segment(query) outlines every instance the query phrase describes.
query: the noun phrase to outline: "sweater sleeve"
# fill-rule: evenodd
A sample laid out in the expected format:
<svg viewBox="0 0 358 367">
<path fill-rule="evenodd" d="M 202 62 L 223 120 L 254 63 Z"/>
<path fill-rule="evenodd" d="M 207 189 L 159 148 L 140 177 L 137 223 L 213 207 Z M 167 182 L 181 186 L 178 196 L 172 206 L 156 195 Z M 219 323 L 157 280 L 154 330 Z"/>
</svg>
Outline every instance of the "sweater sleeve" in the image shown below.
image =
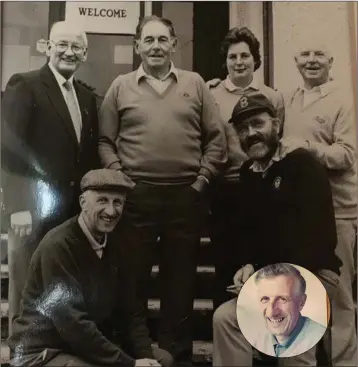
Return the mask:
<svg viewBox="0 0 358 367">
<path fill-rule="evenodd" d="M 6 86 L 2 102 L 1 139 L 1 161 L 2 169 L 6 174 L 6 180 L 2 179 L 2 185 L 4 189 L 4 199 L 5 209 L 8 214 L 20 211 L 32 211 L 36 209 L 36 180 L 30 178 L 36 176 L 35 168 L 37 163 L 34 157 L 32 149 L 29 143 L 28 134 L 32 119 L 35 101 L 33 99 L 32 92 L 26 78 L 20 74 L 16 74 L 11 77 Z"/>
<path fill-rule="evenodd" d="M 206 86 L 204 81 L 198 74 L 198 80 L 202 106 L 201 116 L 202 130 L 202 147 L 203 155 L 201 161 L 201 167 L 199 171 L 199 175 L 203 175 L 210 179 L 218 174 L 225 165 L 227 161 L 227 143 L 224 129 L 221 122 L 219 108 L 214 97 L 207 86 Z"/>
<path fill-rule="evenodd" d="M 85 307 L 84 298 L 80 285 L 76 277 L 77 273 L 77 269 L 71 255 L 60 242 L 54 246 L 44 248 L 41 257 L 41 267 L 44 290 L 44 295 L 40 303 L 39 307 L 42 312 L 51 319 L 59 334 L 64 341 L 68 343 L 75 353 L 84 358 L 89 362 L 96 365 L 109 365 L 116 366 L 120 365 L 135 366 L 135 360 L 126 354 L 114 344 L 109 341 L 98 329 L 95 323 L 90 319 Z"/>
<path fill-rule="evenodd" d="M 328 146 L 324 144 L 312 141 L 309 141 L 309 149 L 314 155 L 326 168 L 334 170 L 347 170 L 356 162 L 356 137 L 353 104 L 349 102 L 349 98 L 347 96 L 348 102 L 343 103 L 337 114 L 333 129 L 333 143 Z"/>
<path fill-rule="evenodd" d="M 118 108 L 118 100 L 120 88 L 120 80 L 117 78 L 112 84 L 106 94 L 102 103 L 99 113 L 99 154 L 102 165 L 106 168 L 120 169 L 122 168 L 117 149 L 116 140 L 117 139 L 120 127 L 120 120 Z"/>
</svg>

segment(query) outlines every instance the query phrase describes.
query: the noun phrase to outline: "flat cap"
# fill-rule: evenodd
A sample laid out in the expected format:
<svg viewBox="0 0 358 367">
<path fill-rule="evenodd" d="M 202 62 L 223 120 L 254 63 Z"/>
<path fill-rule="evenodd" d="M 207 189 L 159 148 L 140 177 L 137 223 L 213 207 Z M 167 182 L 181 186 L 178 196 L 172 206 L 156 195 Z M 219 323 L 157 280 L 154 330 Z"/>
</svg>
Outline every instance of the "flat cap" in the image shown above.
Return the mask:
<svg viewBox="0 0 358 367">
<path fill-rule="evenodd" d="M 228 122 L 236 124 L 241 122 L 245 118 L 250 116 L 256 113 L 264 112 L 268 112 L 271 116 L 276 117 L 276 111 L 273 105 L 269 99 L 261 93 L 257 92 L 252 92 L 243 95 L 238 101 L 233 110 L 231 118 Z"/>
<path fill-rule="evenodd" d="M 83 177 L 80 184 L 81 191 L 83 192 L 87 190 L 107 190 L 125 192 L 131 190 L 136 184 L 127 176 L 120 171 L 115 170 L 111 169 L 98 169 L 96 170 L 92 170 L 86 173 Z"/>
</svg>

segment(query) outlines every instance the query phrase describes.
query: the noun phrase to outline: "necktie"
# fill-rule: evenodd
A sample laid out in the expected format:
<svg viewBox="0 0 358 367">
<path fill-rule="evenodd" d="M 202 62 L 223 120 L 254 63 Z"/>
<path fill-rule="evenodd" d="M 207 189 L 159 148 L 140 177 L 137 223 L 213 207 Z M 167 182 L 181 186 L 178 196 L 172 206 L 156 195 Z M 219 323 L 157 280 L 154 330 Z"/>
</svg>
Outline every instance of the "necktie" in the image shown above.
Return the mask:
<svg viewBox="0 0 358 367">
<path fill-rule="evenodd" d="M 81 129 L 82 125 L 81 116 L 74 92 L 73 86 L 69 81 L 65 81 L 63 85 L 65 87 L 66 91 L 66 101 L 71 117 L 76 134 L 77 138 L 77 141 L 80 142 L 81 134 Z"/>
</svg>

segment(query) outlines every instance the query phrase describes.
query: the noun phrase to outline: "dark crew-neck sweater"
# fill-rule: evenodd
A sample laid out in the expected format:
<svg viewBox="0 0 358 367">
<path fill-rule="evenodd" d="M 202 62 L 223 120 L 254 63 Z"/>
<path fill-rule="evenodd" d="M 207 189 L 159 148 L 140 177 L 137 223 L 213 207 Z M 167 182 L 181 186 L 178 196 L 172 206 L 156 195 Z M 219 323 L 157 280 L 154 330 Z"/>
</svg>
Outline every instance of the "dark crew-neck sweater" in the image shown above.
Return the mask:
<svg viewBox="0 0 358 367">
<path fill-rule="evenodd" d="M 296 149 L 279 161 L 273 163 L 264 176 L 261 172 L 255 172 L 250 168 L 253 162 L 249 160 L 244 163 L 240 172 L 240 179 L 242 194 L 241 201 L 238 205 L 238 225 L 240 226 L 237 259 L 240 264 L 257 264 L 258 267 L 273 263 L 286 262 L 301 266 L 313 272 L 322 269 L 329 269 L 339 274 L 339 268 L 342 264 L 335 252 L 337 239 L 331 190 L 327 174 L 323 166 L 304 149 Z"/>
<path fill-rule="evenodd" d="M 117 246 L 109 234 L 102 258 L 98 257 L 78 224 L 78 216 L 67 221 L 49 232 L 40 243 L 31 260 L 28 279 L 23 294 L 23 299 L 20 316 L 14 323 L 12 336 L 9 340 L 10 348 L 15 352 L 15 356 L 40 352 L 47 348 L 56 349 L 79 356 L 90 363 L 97 365 L 134 365 L 136 361 L 109 340 L 118 316 L 120 299 L 125 296 L 119 285 L 119 277 L 120 271 L 117 250 Z M 133 348 L 140 357 L 152 357 L 150 342 L 145 325 L 133 320 L 127 324 L 134 326 L 126 335 L 134 342 Z"/>
</svg>

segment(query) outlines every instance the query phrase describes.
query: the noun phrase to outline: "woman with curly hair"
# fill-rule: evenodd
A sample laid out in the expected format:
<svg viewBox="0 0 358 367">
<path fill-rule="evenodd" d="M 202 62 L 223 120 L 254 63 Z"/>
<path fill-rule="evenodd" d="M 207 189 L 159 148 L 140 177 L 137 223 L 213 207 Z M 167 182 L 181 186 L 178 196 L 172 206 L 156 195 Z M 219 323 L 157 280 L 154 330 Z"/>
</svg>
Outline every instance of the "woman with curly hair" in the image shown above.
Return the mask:
<svg viewBox="0 0 358 367">
<path fill-rule="evenodd" d="M 235 223 L 236 211 L 240 207 L 236 203 L 240 201 L 239 177 L 239 169 L 241 165 L 247 158 L 232 127 L 228 122 L 231 117 L 232 110 L 239 99 L 243 94 L 257 90 L 268 98 L 275 107 L 282 126 L 284 119 L 284 105 L 283 98 L 281 93 L 259 82 L 254 72 L 261 67 L 260 43 L 253 33 L 247 27 L 239 28 L 235 27 L 230 30 L 224 39 L 221 46 L 221 53 L 225 61 L 223 66 L 228 72 L 226 79 L 220 82 L 216 79 L 207 82 L 220 108 L 221 119 L 226 131 L 229 158 L 227 167 L 220 177 L 212 184 L 211 229 L 211 237 L 216 253 L 216 287 L 214 299 L 214 309 L 231 297 L 225 288 L 233 282 L 233 277 L 241 260 L 232 255 L 237 253 L 236 247 L 240 245 L 240 230 Z M 233 228 L 238 231 L 233 239 Z"/>
</svg>

